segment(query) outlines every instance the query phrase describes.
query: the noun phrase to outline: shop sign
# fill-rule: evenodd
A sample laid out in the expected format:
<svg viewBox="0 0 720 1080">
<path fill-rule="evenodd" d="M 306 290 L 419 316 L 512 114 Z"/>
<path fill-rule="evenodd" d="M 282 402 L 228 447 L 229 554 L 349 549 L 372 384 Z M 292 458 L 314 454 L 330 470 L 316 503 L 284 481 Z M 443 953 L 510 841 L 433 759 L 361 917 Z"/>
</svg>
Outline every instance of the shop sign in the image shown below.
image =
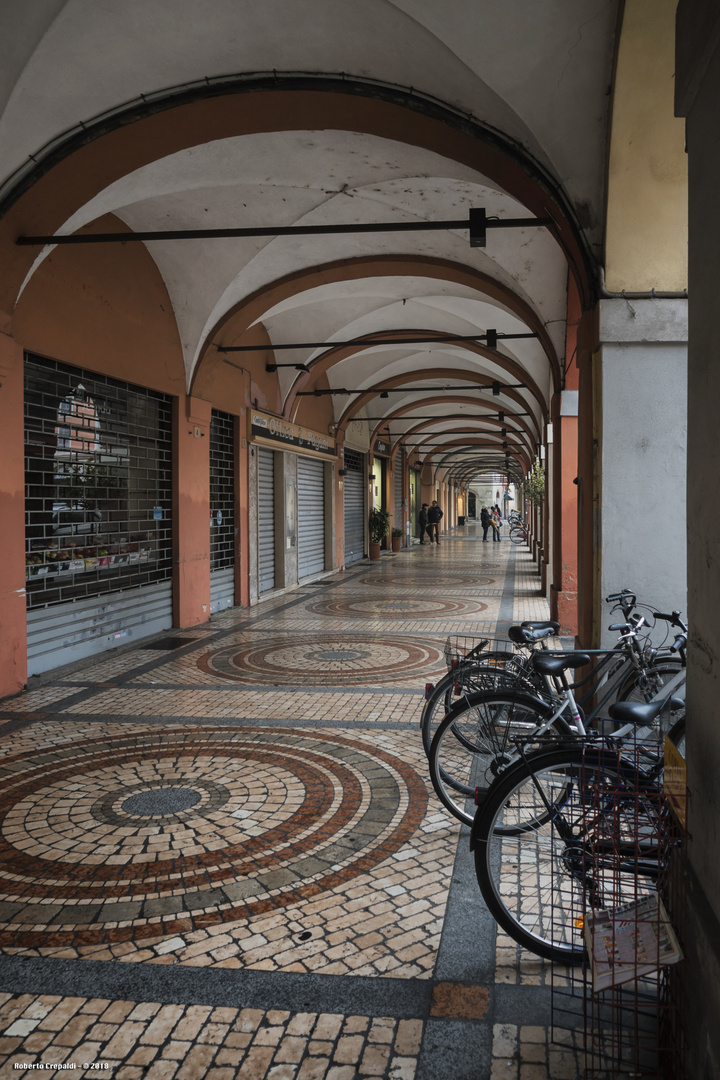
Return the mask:
<svg viewBox="0 0 720 1080">
<path fill-rule="evenodd" d="M 313 455 L 331 459 L 336 458 L 335 441 L 326 435 L 289 422 L 281 418 L 262 413 L 252 409 L 249 415 L 250 437 L 252 441 L 278 449 L 282 448 L 299 453 Z"/>
</svg>

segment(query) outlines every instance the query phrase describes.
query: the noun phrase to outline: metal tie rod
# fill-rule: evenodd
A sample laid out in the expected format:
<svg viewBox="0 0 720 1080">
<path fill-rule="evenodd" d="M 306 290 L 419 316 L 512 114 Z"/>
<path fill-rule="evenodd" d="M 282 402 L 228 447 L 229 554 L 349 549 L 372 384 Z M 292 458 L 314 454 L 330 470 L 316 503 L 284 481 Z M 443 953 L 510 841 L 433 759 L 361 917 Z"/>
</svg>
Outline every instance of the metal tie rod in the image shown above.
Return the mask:
<svg viewBox="0 0 720 1080">
<path fill-rule="evenodd" d="M 219 353 L 245 352 L 261 352 L 300 349 L 338 349 L 362 345 L 369 348 L 380 345 L 394 345 L 427 344 L 482 341 L 488 339 L 494 342 L 501 340 L 538 338 L 538 332 L 506 333 L 489 330 L 484 333 L 465 335 L 444 334 L 433 337 L 421 336 L 406 336 L 391 338 L 370 338 L 341 340 L 328 342 L 277 343 L 270 345 L 248 345 L 230 346 L 214 345 Z M 277 367 L 297 367 L 296 363 L 271 365 Z"/>
<path fill-rule="evenodd" d="M 554 223 L 551 217 L 487 219 L 485 209 L 470 209 L 468 218 L 437 221 L 391 222 L 230 228 L 191 230 L 167 230 L 120 233 L 76 233 L 67 235 L 19 236 L 14 243 L 21 246 L 109 243 L 125 243 L 176 240 L 317 235 L 358 234 L 424 231 L 469 230 L 470 247 L 486 247 L 486 229 L 541 227 L 551 227 Z"/>
</svg>

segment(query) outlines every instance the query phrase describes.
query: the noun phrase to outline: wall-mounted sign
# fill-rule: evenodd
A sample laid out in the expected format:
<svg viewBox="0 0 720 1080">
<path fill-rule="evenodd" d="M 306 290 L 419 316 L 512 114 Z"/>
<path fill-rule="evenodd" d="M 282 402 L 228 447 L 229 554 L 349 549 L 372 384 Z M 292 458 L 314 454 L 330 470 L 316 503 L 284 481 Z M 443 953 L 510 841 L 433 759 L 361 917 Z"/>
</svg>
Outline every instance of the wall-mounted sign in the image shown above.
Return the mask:
<svg viewBox="0 0 720 1080">
<path fill-rule="evenodd" d="M 388 444 L 382 441 L 376 441 L 374 449 L 376 453 L 385 454 L 389 453 L 389 448 Z"/>
<path fill-rule="evenodd" d="M 281 418 L 260 412 L 252 409 L 249 414 L 249 436 L 252 441 L 277 449 L 284 449 L 306 455 L 312 455 L 334 460 L 336 456 L 336 441 L 329 436 L 289 422 Z"/>
</svg>

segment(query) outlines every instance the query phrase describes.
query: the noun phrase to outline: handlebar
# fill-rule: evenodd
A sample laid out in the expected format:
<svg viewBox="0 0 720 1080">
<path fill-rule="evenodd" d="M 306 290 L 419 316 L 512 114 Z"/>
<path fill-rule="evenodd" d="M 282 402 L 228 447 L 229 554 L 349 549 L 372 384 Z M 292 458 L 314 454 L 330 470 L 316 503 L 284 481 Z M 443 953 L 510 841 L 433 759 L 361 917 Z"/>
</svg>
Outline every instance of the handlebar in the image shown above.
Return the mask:
<svg viewBox="0 0 720 1080">
<path fill-rule="evenodd" d="M 645 623 L 645 618 L 641 616 L 633 616 L 625 623 L 612 624 L 607 628 L 612 632 L 618 632 L 622 634 L 632 634 L 637 632 Z"/>
<path fill-rule="evenodd" d="M 609 595 L 605 600 L 606 603 L 614 603 L 628 599 L 631 599 L 633 606 L 637 598 L 636 595 L 629 590 L 623 589 L 618 593 Z"/>
<path fill-rule="evenodd" d="M 682 630 L 687 635 L 688 628 L 687 624 L 682 620 L 680 610 L 672 610 L 674 611 L 670 614 L 658 612 L 654 613 L 654 618 L 670 622 L 674 626 Z"/>
</svg>

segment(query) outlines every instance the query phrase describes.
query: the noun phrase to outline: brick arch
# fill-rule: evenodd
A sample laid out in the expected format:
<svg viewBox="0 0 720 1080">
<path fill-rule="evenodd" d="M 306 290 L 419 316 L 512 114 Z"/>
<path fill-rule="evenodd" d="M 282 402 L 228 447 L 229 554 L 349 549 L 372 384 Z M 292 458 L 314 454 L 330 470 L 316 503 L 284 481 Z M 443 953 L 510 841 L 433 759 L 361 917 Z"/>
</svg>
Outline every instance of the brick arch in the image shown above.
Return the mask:
<svg viewBox="0 0 720 1080">
<path fill-rule="evenodd" d="M 395 456 L 399 448 L 405 445 L 406 439 L 440 422 L 485 424 L 491 427 L 502 429 L 506 427 L 508 420 L 500 421 L 489 416 L 477 417 L 462 415 L 450 421 L 445 420 L 442 416 L 438 416 L 436 420 L 425 420 L 405 432 L 396 439 L 391 452 L 391 457 Z M 520 418 L 514 417 L 512 413 L 506 413 L 506 417 L 513 417 L 516 423 L 521 424 L 521 430 L 512 429 L 516 435 L 527 435 L 530 440 L 537 441 L 537 436 L 532 433 L 529 425 Z M 384 420 L 381 424 L 377 425 L 371 436 L 371 441 L 379 435 L 381 427 L 389 421 Z M 451 431 L 475 431 L 477 428 L 459 428 L 453 427 Z M 443 396 L 443 402 L 450 400 L 447 396 Z"/>
<path fill-rule="evenodd" d="M 496 432 L 484 432 L 475 427 L 452 427 L 442 434 L 449 436 L 469 434 L 478 437 L 497 438 L 501 441 L 496 444 L 501 451 L 503 438 Z M 422 454 L 424 445 L 437 437 L 438 432 L 428 432 L 426 437 L 413 444 L 413 448 Z M 459 441 L 454 439 L 433 450 L 435 454 L 441 454 L 443 447 L 457 445 Z M 393 456 L 404 442 L 406 436 L 412 433 L 409 432 L 394 444 L 391 456 Z M 499 421 L 494 421 L 497 426 L 501 426 Z M 412 434 L 418 434 L 417 429 Z M 478 418 L 477 423 L 482 422 Z M 424 427 L 429 426 L 425 423 Z"/>
<path fill-rule="evenodd" d="M 15 247 L 17 234 L 52 234 L 78 209 L 115 180 L 149 163 L 187 148 L 233 136 L 269 131 L 335 129 L 363 132 L 425 149 L 472 168 L 519 201 L 533 215 L 553 218 L 552 231 L 564 252 L 585 307 L 591 306 L 594 288 L 592 263 L 563 190 L 526 154 L 511 141 L 441 104 L 414 96 L 411 89 L 364 85 L 361 81 L 276 75 L 271 78 L 231 80 L 169 92 L 166 98 L 156 97 L 119 109 L 59 141 L 9 190 L 0 206 L 0 241 L 6 269 L 5 291 L 0 292 L 0 307 L 8 310 L 35 258 L 35 249 Z"/>
<path fill-rule="evenodd" d="M 435 368 L 437 369 L 425 369 L 418 373 L 398 375 L 378 383 L 372 388 L 362 392 L 345 410 L 336 425 L 339 431 L 344 429 L 350 421 L 356 418 L 356 414 L 372 399 L 379 396 L 383 391 L 402 388 L 408 381 L 419 382 L 432 379 L 461 380 L 468 382 L 487 382 L 487 375 L 462 369 Z M 528 404 L 520 396 L 519 391 L 506 388 L 503 392 L 504 397 L 509 398 L 524 408 Z M 547 413 L 547 407 L 538 389 L 534 387 L 531 391 L 540 405 L 543 414 Z M 427 401 L 447 400 L 445 395 L 438 394 L 433 398 L 433 391 L 438 391 L 438 387 L 429 387 Z"/>
<path fill-rule="evenodd" d="M 551 339 L 542 321 L 532 307 L 508 287 L 486 274 L 454 261 L 415 255 L 379 255 L 332 261 L 303 271 L 296 271 L 251 294 L 227 312 L 207 336 L 193 375 L 194 382 L 201 364 L 217 356 L 216 345 L 246 344 L 243 337 L 272 308 L 288 298 L 328 284 L 374 277 L 395 277 L 418 276 L 452 283 L 475 290 L 482 296 L 502 305 L 537 335 L 551 370 L 554 390 L 560 390 L 562 378 L 561 364 Z M 315 363 L 330 355 L 329 349 Z M 392 333 L 383 331 L 381 336 L 386 337 Z M 334 363 L 345 357 L 336 356 Z"/>
</svg>

